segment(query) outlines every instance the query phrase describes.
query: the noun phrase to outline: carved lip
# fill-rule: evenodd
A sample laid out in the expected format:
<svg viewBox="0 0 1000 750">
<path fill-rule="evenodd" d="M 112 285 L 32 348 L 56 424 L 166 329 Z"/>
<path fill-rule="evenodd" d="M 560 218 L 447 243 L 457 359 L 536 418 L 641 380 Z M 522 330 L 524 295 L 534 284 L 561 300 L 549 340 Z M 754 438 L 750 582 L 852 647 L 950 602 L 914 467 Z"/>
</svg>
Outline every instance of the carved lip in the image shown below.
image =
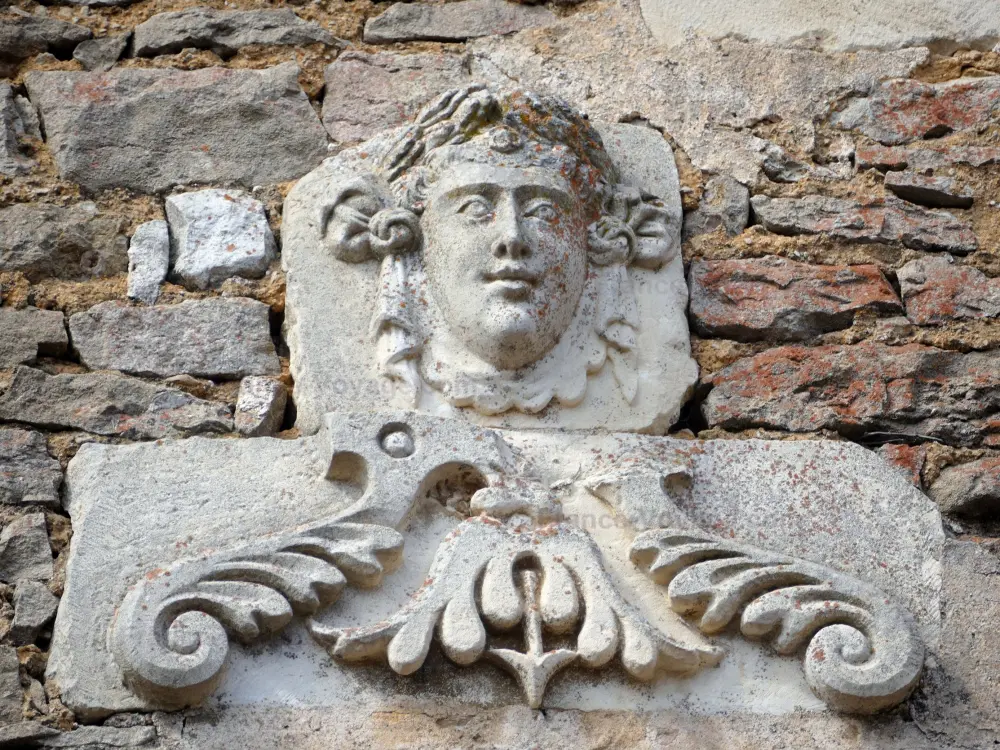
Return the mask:
<svg viewBox="0 0 1000 750">
<path fill-rule="evenodd" d="M 500 268 L 484 273 L 483 278 L 488 284 L 500 287 L 505 295 L 513 297 L 523 297 L 528 295 L 533 287 L 538 283 L 540 276 L 523 266 L 505 266 Z"/>
</svg>

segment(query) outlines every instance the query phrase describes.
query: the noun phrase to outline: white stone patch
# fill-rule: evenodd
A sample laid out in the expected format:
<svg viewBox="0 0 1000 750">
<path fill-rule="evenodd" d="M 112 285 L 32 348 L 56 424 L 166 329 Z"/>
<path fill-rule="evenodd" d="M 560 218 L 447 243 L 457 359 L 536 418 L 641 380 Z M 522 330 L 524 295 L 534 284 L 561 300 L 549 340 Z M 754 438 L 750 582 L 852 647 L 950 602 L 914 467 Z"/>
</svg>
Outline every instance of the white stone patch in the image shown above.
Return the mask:
<svg viewBox="0 0 1000 750">
<path fill-rule="evenodd" d="M 216 286 L 229 277 L 261 278 L 276 255 L 276 245 L 262 203 L 239 191 L 216 189 L 210 189 L 169 196 L 166 200 L 166 212 L 170 227 L 173 274 L 180 282 L 192 288 L 205 289 Z"/>
<path fill-rule="evenodd" d="M 151 305 L 155 303 L 159 295 L 159 285 L 165 280 L 169 270 L 170 244 L 167 221 L 155 220 L 144 223 L 137 228 L 130 241 L 128 253 L 129 265 L 128 294 L 129 298 Z"/>
<path fill-rule="evenodd" d="M 691 32 L 714 39 L 734 37 L 784 46 L 797 46 L 839 51 L 867 48 L 894 49 L 934 44 L 946 51 L 962 48 L 989 49 L 1000 39 L 1000 4 L 995 0 L 883 0 L 877 2 L 828 2 L 824 0 L 759 0 L 749 3 L 732 0 L 702 0 L 698 2 L 680 2 L 676 0 L 641 0 L 642 14 L 654 36 L 662 43 L 671 47 L 683 44 Z"/>
</svg>

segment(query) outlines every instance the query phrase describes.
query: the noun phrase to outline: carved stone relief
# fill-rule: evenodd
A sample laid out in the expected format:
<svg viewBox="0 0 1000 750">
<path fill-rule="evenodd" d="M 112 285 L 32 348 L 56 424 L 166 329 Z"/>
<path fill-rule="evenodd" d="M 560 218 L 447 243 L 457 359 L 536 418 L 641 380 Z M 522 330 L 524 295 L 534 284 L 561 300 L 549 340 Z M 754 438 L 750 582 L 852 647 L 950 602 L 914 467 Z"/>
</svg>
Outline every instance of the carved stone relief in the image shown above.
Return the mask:
<svg viewBox="0 0 1000 750">
<path fill-rule="evenodd" d="M 657 131 L 635 126 L 602 126 L 599 130 L 563 102 L 520 92 L 495 93 L 472 86 L 446 93 L 426 107 L 411 124 L 337 155 L 301 181 L 289 196 L 285 210 L 283 260 L 288 278 L 287 329 L 296 380 L 300 428 L 314 430 L 322 413 L 344 409 L 398 407 L 463 418 L 494 426 L 664 430 L 673 422 L 697 372 L 689 352 L 685 311 L 687 295 L 679 253 L 681 214 L 678 181 L 670 149 Z"/>
<path fill-rule="evenodd" d="M 862 447 L 836 442 L 684 441 L 634 433 L 668 428 L 695 378 L 684 314 L 686 294 L 678 248 L 680 208 L 675 166 L 660 134 L 626 125 L 595 128 L 577 111 L 555 99 L 472 86 L 439 96 L 409 125 L 334 157 L 301 181 L 288 199 L 283 230 L 295 392 L 303 439 L 201 440 L 127 446 L 84 445 L 69 467 L 67 487 L 75 531 L 49 668 L 67 706 L 89 719 L 119 710 L 177 708 L 223 701 L 273 705 L 361 706 L 442 703 L 650 709 L 875 712 L 897 705 L 911 693 L 939 634 L 941 526 L 933 504 Z M 139 506 L 152 518 L 139 527 L 124 522 Z"/>
<path fill-rule="evenodd" d="M 752 641 L 764 639 L 777 654 L 803 659 L 803 674 L 762 670 L 735 698 L 751 711 L 778 680 L 798 698 L 781 706 L 866 713 L 892 706 L 907 696 L 921 673 L 925 645 L 936 642 L 939 581 L 934 577 L 942 539 L 928 501 L 861 447 L 816 443 L 703 443 L 627 435 L 583 438 L 570 447 L 560 433 L 494 432 L 458 421 L 397 412 L 329 415 L 318 435 L 301 440 L 191 441 L 123 448 L 87 445 L 72 463 L 69 479 L 78 529 L 50 667 L 68 705 L 85 716 L 114 710 L 192 705 L 242 689 L 227 680 L 225 666 L 253 675 L 274 634 L 304 625 L 314 644 L 334 657 L 325 703 L 350 704 L 368 692 L 388 698 L 380 669 L 413 678 L 430 668 L 437 689 L 448 690 L 440 656 L 491 687 L 470 693 L 472 702 L 522 700 L 532 706 L 551 705 L 586 707 L 587 674 L 597 670 L 619 700 L 660 703 L 708 685 L 733 679 L 713 672 L 768 660 Z M 793 521 L 767 529 L 766 540 L 728 524 L 748 507 L 804 504 L 819 493 L 846 488 L 859 471 L 872 481 L 837 504 L 807 512 L 812 530 L 802 532 Z M 843 564 L 843 545 L 823 541 L 827 529 L 854 523 L 881 501 L 872 525 L 852 541 L 867 553 Z M 128 499 L 143 482 L 158 519 L 124 546 Z M 188 469 L 182 487 L 164 481 L 181 461 Z M 777 474 L 748 488 L 740 473 Z M 803 468 L 823 461 L 843 468 L 823 474 Z M 135 468 L 156 462 L 156 475 L 141 480 Z M 512 674 L 520 699 L 499 681 L 504 671 Z M 802 558 L 769 550 L 807 549 Z M 894 529 L 888 519 L 916 519 Z M 719 520 L 707 525 L 696 507 Z M 324 684 L 315 674 L 298 682 Z M 270 700 L 283 701 L 284 686 Z"/>
</svg>

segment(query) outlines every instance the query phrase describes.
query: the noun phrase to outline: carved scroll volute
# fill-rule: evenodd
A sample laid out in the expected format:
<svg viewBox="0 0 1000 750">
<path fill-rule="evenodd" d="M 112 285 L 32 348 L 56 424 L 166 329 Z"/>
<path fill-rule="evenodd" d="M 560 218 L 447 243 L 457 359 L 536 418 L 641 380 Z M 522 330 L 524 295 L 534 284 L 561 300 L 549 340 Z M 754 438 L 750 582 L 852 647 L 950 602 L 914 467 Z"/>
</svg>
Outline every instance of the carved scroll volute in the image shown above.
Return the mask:
<svg viewBox="0 0 1000 750">
<path fill-rule="evenodd" d="M 465 424 L 408 413 L 331 415 L 319 440 L 327 467 L 324 480 L 351 484 L 362 493 L 353 505 L 328 519 L 291 530 L 275 530 L 251 541 L 200 557 L 184 559 L 146 572 L 126 595 L 112 625 L 109 644 L 129 688 L 163 708 L 195 705 L 214 691 L 221 677 L 232 637 L 246 644 L 284 628 L 296 616 L 309 616 L 336 600 L 345 586 L 374 587 L 401 562 L 403 538 L 394 528 L 404 520 L 418 494 L 457 470 L 476 473 L 484 486 L 499 482 L 514 463 L 510 451 L 497 434 Z"/>
<path fill-rule="evenodd" d="M 874 586 L 824 566 L 743 545 L 720 541 L 696 532 L 663 529 L 638 534 L 631 549 L 632 559 L 656 582 L 666 586 L 670 606 L 679 613 L 698 618 L 697 625 L 703 633 L 719 633 L 738 617 L 741 634 L 751 639 L 769 639 L 774 650 L 784 656 L 805 649 L 804 674 L 813 693 L 837 711 L 869 715 L 895 706 L 907 698 L 919 680 L 924 661 L 924 648 L 913 617 Z"/>
</svg>

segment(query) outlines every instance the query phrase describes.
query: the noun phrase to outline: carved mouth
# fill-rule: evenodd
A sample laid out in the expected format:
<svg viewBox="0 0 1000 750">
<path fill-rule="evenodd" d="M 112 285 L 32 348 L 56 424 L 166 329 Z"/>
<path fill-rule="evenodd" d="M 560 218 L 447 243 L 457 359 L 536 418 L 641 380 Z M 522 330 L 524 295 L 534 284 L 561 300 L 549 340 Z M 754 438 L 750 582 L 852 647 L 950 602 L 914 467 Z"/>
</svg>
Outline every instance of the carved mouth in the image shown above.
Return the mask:
<svg viewBox="0 0 1000 750">
<path fill-rule="evenodd" d="M 523 267 L 512 266 L 502 268 L 482 274 L 487 284 L 497 286 L 505 296 L 513 298 L 525 298 L 539 281 L 539 275 Z"/>
</svg>

